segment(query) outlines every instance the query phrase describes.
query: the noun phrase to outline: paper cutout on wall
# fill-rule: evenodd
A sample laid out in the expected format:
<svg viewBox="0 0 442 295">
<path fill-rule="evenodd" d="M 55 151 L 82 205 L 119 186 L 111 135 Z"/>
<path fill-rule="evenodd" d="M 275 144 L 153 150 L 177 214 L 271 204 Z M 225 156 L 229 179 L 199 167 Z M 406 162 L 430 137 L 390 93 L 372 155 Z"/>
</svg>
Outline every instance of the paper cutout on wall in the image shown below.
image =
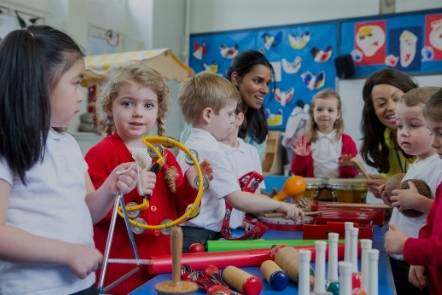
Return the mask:
<svg viewBox="0 0 442 295">
<path fill-rule="evenodd" d="M 274 35 L 270 34 L 271 33 L 266 32 L 262 35 L 262 39 L 264 44 L 264 47 L 268 50 L 270 50 L 272 48 L 276 47 L 281 43 L 282 37 L 282 32 L 280 31 Z"/>
<path fill-rule="evenodd" d="M 316 76 L 309 71 L 308 71 L 301 74 L 301 78 L 303 79 L 304 83 L 308 89 L 313 90 L 318 90 L 324 86 L 326 78 L 325 72 L 323 71 L 319 72 Z"/>
<path fill-rule="evenodd" d="M 390 55 L 395 57 L 398 61 L 397 60 L 396 67 L 400 70 L 416 70 L 420 69 L 421 65 L 421 58 L 420 54 L 422 47 L 422 36 L 420 28 L 416 27 L 407 27 L 409 28 L 394 29 L 389 32 L 389 49 Z"/>
<path fill-rule="evenodd" d="M 282 63 L 282 67 L 285 73 L 288 74 L 293 74 L 298 72 L 301 67 L 302 63 L 302 59 L 300 56 L 296 56 L 296 57 L 293 62 L 289 62 L 287 59 L 283 58 L 281 62 Z"/>
<path fill-rule="evenodd" d="M 373 64 L 382 64 L 385 58 L 385 21 L 375 21 L 373 22 L 363 22 L 355 24 L 355 43 L 356 45 L 352 56 L 357 56 L 358 58 L 354 59 L 355 63 L 368 65 Z"/>
<path fill-rule="evenodd" d="M 302 49 L 309 43 L 311 36 L 310 32 L 308 31 L 302 33 L 299 35 L 288 34 L 288 39 L 290 46 L 294 49 L 298 50 Z"/>
<path fill-rule="evenodd" d="M 426 16 L 425 21 L 425 47 L 427 51 L 423 55 L 424 61 L 429 60 L 442 60 L 442 14 L 435 14 Z"/>
<path fill-rule="evenodd" d="M 194 44 L 192 56 L 193 55 L 196 59 L 201 60 L 206 54 L 206 45 L 205 43 L 199 44 L 196 41 Z"/>
<path fill-rule="evenodd" d="M 225 58 L 232 59 L 238 55 L 238 44 L 233 44 L 235 45 L 231 46 L 230 47 L 224 44 L 223 43 L 220 47 L 220 52 L 221 56 Z"/>
<path fill-rule="evenodd" d="M 282 91 L 278 88 L 275 90 L 274 97 L 283 107 L 288 103 L 291 101 L 294 96 L 295 93 L 294 88 L 290 88 L 290 89 L 286 91 Z"/>
<path fill-rule="evenodd" d="M 333 51 L 331 46 L 328 46 L 325 50 L 321 50 L 316 47 L 313 47 L 310 51 L 313 57 L 315 62 L 320 63 L 324 63 L 328 61 L 332 55 Z"/>
</svg>

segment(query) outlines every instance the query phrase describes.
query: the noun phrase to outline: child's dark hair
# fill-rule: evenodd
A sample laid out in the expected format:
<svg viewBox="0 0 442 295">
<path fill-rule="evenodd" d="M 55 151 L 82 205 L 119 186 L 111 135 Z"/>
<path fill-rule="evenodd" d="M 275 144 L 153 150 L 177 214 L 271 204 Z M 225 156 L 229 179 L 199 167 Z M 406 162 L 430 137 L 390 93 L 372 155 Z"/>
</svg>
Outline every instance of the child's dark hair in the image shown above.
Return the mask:
<svg viewBox="0 0 442 295">
<path fill-rule="evenodd" d="M 4 158 L 12 171 L 25 183 L 25 174 L 37 161 L 41 160 L 44 154 L 46 141 L 50 127 L 50 105 L 49 94 L 60 78 L 78 59 L 84 55 L 79 46 L 65 33 L 47 26 L 31 26 L 26 29 L 13 31 L 4 38 L 0 45 L 0 157 Z"/>
<path fill-rule="evenodd" d="M 236 72 L 240 80 L 257 65 L 262 65 L 268 67 L 271 71 L 273 78 L 274 76 L 274 70 L 271 64 L 265 56 L 261 52 L 254 50 L 247 50 L 235 57 L 230 67 L 229 68 L 226 76 L 228 80 L 232 81 L 232 74 Z M 268 128 L 263 107 L 259 109 L 247 108 L 244 122 L 239 131 L 239 137 L 244 138 L 248 135 L 258 143 L 262 143 L 266 139 L 268 132 Z"/>
<path fill-rule="evenodd" d="M 386 144 L 384 138 L 384 133 L 386 126 L 380 121 L 376 115 L 372 99 L 372 91 L 374 87 L 381 84 L 385 84 L 393 86 L 399 89 L 405 93 L 418 86 L 411 78 L 411 77 L 393 68 L 387 68 L 374 73 L 370 76 L 365 83 L 362 91 L 364 104 L 362 114 L 361 128 L 363 135 L 363 141 L 361 149 L 361 157 L 371 166 L 376 167 L 380 173 L 387 173 L 390 169 L 390 164 L 388 160 L 389 149 Z M 395 136 L 392 136 L 392 140 L 395 140 Z"/>
<path fill-rule="evenodd" d="M 439 91 L 432 95 L 430 99 L 426 104 L 424 110 L 424 116 L 432 121 L 439 123 L 442 123 L 442 90 L 439 90 Z"/>
</svg>

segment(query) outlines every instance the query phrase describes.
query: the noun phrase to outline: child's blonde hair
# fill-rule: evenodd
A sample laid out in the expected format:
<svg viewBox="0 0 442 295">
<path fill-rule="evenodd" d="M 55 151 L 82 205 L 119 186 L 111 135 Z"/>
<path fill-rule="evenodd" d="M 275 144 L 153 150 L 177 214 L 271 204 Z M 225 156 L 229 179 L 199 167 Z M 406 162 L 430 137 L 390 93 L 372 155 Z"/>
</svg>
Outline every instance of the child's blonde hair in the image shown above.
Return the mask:
<svg viewBox="0 0 442 295">
<path fill-rule="evenodd" d="M 442 121 L 442 88 L 440 88 L 439 91 L 432 95 L 430 99 L 426 104 L 424 110 L 424 116 L 435 122 L 441 123 Z"/>
<path fill-rule="evenodd" d="M 167 99 L 169 95 L 169 89 L 164 79 L 160 73 L 152 68 L 145 61 L 138 61 L 116 68 L 111 71 L 101 93 L 102 105 L 103 109 L 106 114 L 106 119 L 104 123 L 104 127 L 107 134 L 111 134 L 115 128 L 112 116 L 112 105 L 114 100 L 118 95 L 120 88 L 124 83 L 135 82 L 145 87 L 150 89 L 157 95 L 158 101 L 158 113 L 157 122 L 158 134 L 161 135 L 165 134 L 165 117 L 167 110 Z"/>
<path fill-rule="evenodd" d="M 411 107 L 421 104 L 422 104 L 426 105 L 432 96 L 442 89 L 442 88 L 438 87 L 434 87 L 424 86 L 425 87 L 420 87 L 412 89 L 407 92 L 401 96 L 400 101 L 404 103 L 406 106 Z"/>
<path fill-rule="evenodd" d="M 241 100 L 239 91 L 237 89 L 231 82 L 217 75 L 208 73 L 203 73 L 190 78 L 183 83 L 179 96 L 179 100 L 182 112 L 186 121 L 191 124 L 196 123 L 200 117 L 203 110 L 208 107 L 212 108 L 217 115 L 220 110 L 229 103 L 233 101 L 237 103 Z"/>
<path fill-rule="evenodd" d="M 320 91 L 313 97 L 309 111 L 310 120 L 308 122 L 306 129 L 306 136 L 311 140 L 309 141 L 315 142 L 317 138 L 317 125 L 314 119 L 314 113 L 315 103 L 317 99 L 337 99 L 337 109 L 340 115 L 337 119 L 334 124 L 334 128 L 336 131 L 336 139 L 340 138 L 344 130 L 344 123 L 342 117 L 342 102 L 340 97 L 338 93 L 331 89 L 325 89 Z"/>
</svg>

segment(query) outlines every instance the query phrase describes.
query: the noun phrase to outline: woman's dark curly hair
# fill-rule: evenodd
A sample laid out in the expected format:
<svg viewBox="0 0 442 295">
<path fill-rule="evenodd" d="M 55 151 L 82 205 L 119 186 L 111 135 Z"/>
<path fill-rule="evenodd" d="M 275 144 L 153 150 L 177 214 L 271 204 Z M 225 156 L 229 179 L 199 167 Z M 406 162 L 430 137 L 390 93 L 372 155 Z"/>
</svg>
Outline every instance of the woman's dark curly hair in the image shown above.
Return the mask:
<svg viewBox="0 0 442 295">
<path fill-rule="evenodd" d="M 387 68 L 372 74 L 364 84 L 362 93 L 364 104 L 362 114 L 362 118 L 361 127 L 363 135 L 363 141 L 361 149 L 361 157 L 371 166 L 377 168 L 380 173 L 387 173 L 390 169 L 390 164 L 388 161 L 388 156 L 389 150 L 384 139 L 384 132 L 386 127 L 378 118 L 375 111 L 372 99 L 372 90 L 376 85 L 385 84 L 393 86 L 399 89 L 405 93 L 414 88 L 418 87 L 411 77 L 393 68 Z M 393 135 L 392 139 L 396 144 L 396 139 Z"/>
</svg>

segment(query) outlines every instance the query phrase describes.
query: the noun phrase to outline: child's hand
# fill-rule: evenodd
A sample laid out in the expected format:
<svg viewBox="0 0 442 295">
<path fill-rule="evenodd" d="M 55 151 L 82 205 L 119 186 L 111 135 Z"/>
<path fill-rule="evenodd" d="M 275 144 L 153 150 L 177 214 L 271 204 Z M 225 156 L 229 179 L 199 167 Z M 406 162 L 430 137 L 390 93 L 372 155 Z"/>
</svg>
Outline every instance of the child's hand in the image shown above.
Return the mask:
<svg viewBox="0 0 442 295">
<path fill-rule="evenodd" d="M 386 181 L 384 177 L 380 175 L 376 175 L 370 174 L 369 176 L 371 177 L 367 178 L 367 184 L 368 190 L 374 194 L 376 198 L 381 198 L 384 190 L 385 190 L 385 183 Z"/>
<path fill-rule="evenodd" d="M 199 164 L 204 178 L 209 181 L 213 179 L 213 170 L 211 165 L 209 161 L 205 160 L 204 160 Z M 185 174 L 188 181 L 193 187 L 197 189 L 198 188 L 197 184 L 198 174 L 195 166 L 193 165 L 188 168 L 188 169 Z"/>
<path fill-rule="evenodd" d="M 276 211 L 278 212 L 285 213 L 286 217 L 295 220 L 299 220 L 303 218 L 304 217 L 304 213 L 302 209 L 300 209 L 297 205 L 284 202 L 280 202 L 280 206 Z"/>
<path fill-rule="evenodd" d="M 353 161 L 352 163 L 353 156 L 350 154 L 345 154 L 340 157 L 338 162 L 339 164 L 339 166 L 354 166 Z"/>
<path fill-rule="evenodd" d="M 419 203 L 422 198 L 426 199 L 426 197 L 421 195 L 420 195 L 415 185 L 412 181 L 408 181 L 409 188 L 407 189 L 396 189 L 392 191 L 392 196 L 391 194 L 390 199 L 392 202 L 392 206 L 398 207 L 399 211 L 400 210 L 412 209 L 418 207 Z"/>
<path fill-rule="evenodd" d="M 291 148 L 296 155 L 303 156 L 308 156 L 311 152 L 311 146 L 308 145 L 309 142 L 305 136 L 302 136 L 295 140 L 295 141 Z"/>
<path fill-rule="evenodd" d="M 140 170 L 139 174 L 138 187 L 138 191 L 139 195 L 144 196 L 148 196 L 152 195 L 156 182 L 156 173 L 151 171 L 146 168 L 141 170 Z"/>
<path fill-rule="evenodd" d="M 78 244 L 68 244 L 66 251 L 66 264 L 70 269 L 73 273 L 82 279 L 86 278 L 89 274 L 96 271 L 101 263 L 103 257 L 101 253 L 96 249 L 92 247 L 87 246 Z"/>
<path fill-rule="evenodd" d="M 112 194 L 116 194 L 120 193 L 125 194 L 133 190 L 137 183 L 137 165 L 133 162 L 129 162 L 121 164 L 114 168 L 114 169 L 108 177 L 104 183 Z"/>
<path fill-rule="evenodd" d="M 425 270 L 424 266 L 416 265 L 411 265 L 409 271 L 408 279 L 410 283 L 417 287 L 421 289 L 425 288 L 427 284 L 427 278 L 425 274 Z"/>
<path fill-rule="evenodd" d="M 388 254 L 399 254 L 403 253 L 403 249 L 405 242 L 408 238 L 408 237 L 396 228 L 397 227 L 389 223 L 389 231 L 385 234 L 384 243 L 385 248 Z"/>
</svg>

